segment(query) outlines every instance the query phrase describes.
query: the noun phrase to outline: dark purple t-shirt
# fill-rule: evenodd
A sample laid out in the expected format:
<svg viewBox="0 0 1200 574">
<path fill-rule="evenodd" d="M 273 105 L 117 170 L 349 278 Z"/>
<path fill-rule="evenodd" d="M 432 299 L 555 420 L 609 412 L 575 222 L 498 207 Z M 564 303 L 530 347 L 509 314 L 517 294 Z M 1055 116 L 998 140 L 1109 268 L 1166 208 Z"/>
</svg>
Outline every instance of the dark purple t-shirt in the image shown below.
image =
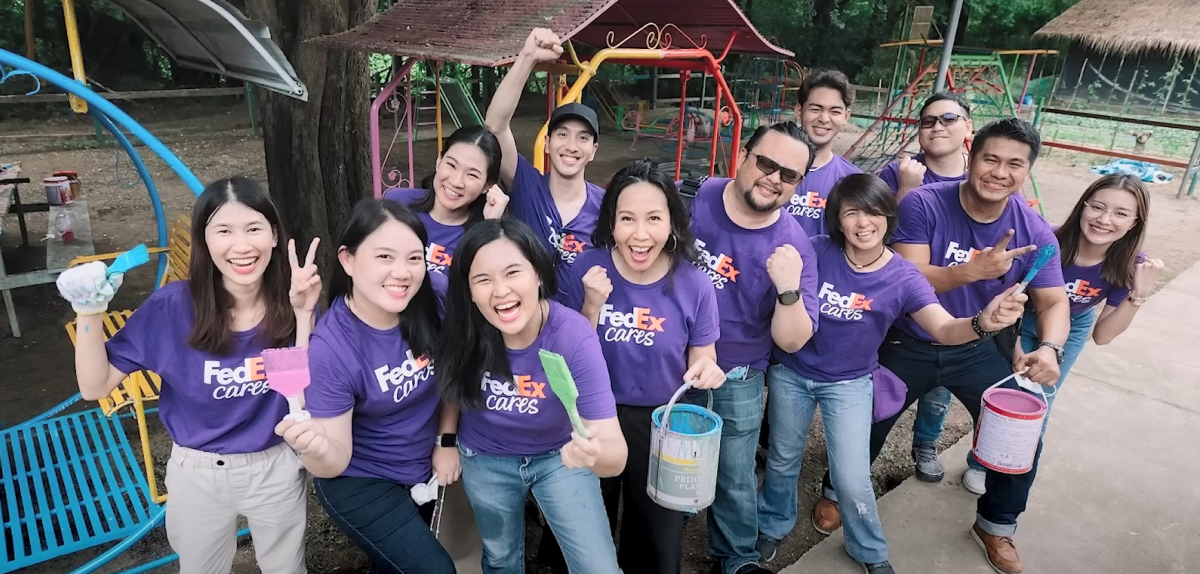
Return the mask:
<svg viewBox="0 0 1200 574">
<path fill-rule="evenodd" d="M 932 287 L 916 266 L 896 254 L 880 269 L 870 272 L 856 272 L 847 262 L 843 251 L 826 234 L 812 239 L 819 272 L 821 328 L 799 352 L 789 355 L 776 348 L 774 355 L 779 362 L 807 378 L 822 382 L 834 382 L 854 379 L 873 372 L 878 367 L 878 350 L 892 324 L 900 317 L 913 313 L 939 302 Z"/>
<path fill-rule="evenodd" d="M 834 155 L 832 160 L 822 166 L 810 169 L 800 183 L 785 210 L 795 218 L 810 237 L 828 233 L 825 227 L 825 208 L 827 199 L 832 188 L 844 177 L 861 172 L 859 168 L 841 156 Z"/>
<path fill-rule="evenodd" d="M 616 417 L 616 409 L 608 371 L 596 332 L 583 316 L 553 300 L 549 302 L 550 309 L 543 330 L 529 347 L 519 350 L 508 350 L 507 355 L 513 375 L 512 380 L 500 380 L 487 373 L 481 383 L 485 405 L 484 409 L 462 409 L 458 433 L 464 446 L 481 453 L 499 456 L 534 456 L 554 451 L 569 442 L 572 429 L 566 410 L 550 387 L 537 350 L 545 349 L 563 356 L 578 388 L 577 407 L 580 417 L 586 420 L 602 420 Z"/>
<path fill-rule="evenodd" d="M 425 248 L 425 255 L 428 271 L 439 274 L 444 275 L 451 264 L 453 255 L 459 240 L 465 231 L 465 225 L 445 225 L 435 221 L 428 212 L 418 211 L 417 215 L 424 225 L 428 235 L 428 242 Z M 392 200 L 413 207 L 424 198 L 429 190 L 409 188 L 394 188 L 387 191 L 384 195 L 384 199 Z"/>
<path fill-rule="evenodd" d="M 542 240 L 549 250 L 556 263 L 556 275 L 560 284 L 565 281 L 570 268 L 581 253 L 592 248 L 591 237 L 595 229 L 605 189 L 590 182 L 586 183 L 587 197 L 579 212 L 571 221 L 564 224 L 549 187 L 549 174 L 542 174 L 524 156 L 518 156 L 518 161 L 507 211 L 514 217 L 528 224 Z"/>
<path fill-rule="evenodd" d="M 147 368 L 162 378 L 159 402 L 159 416 L 172 440 L 181 446 L 215 454 L 233 454 L 258 452 L 279 444 L 283 439 L 274 433 L 274 427 L 289 412 L 286 400 L 280 393 L 270 392 L 261 354 L 266 345 L 259 341 L 259 327 L 234 334 L 233 347 L 226 356 L 218 356 L 192 348 L 188 343 L 195 317 L 187 281 L 177 281 L 166 285 L 152 294 L 106 344 L 109 363 L 124 374 Z"/>
<path fill-rule="evenodd" d="M 996 221 L 982 224 L 969 216 L 962 206 L 959 195 L 960 182 L 941 182 L 913 189 L 900 203 L 899 223 L 893 239 L 895 243 L 928 245 L 930 249 L 930 264 L 941 267 L 949 267 L 967 263 L 981 250 L 995 245 L 1010 228 L 1016 231 L 1008 246 L 1009 249 L 1030 245 L 1042 246 L 1058 242 L 1048 223 L 1017 194 L 1010 195 L 1006 209 Z M 981 280 L 938 294 L 939 300 L 949 313 L 956 317 L 971 317 L 980 311 L 996 296 L 1021 279 L 1037 257 L 1036 250 L 1016 259 L 1003 278 Z M 1064 283 L 1060 259 L 1057 252 L 1031 282 L 1030 288 L 1062 287 Z M 897 322 L 901 329 L 915 338 L 932 342 L 933 338 L 908 317 Z"/>
<path fill-rule="evenodd" d="M 581 255 L 572 269 L 571 276 L 563 287 L 565 305 L 577 310 L 582 308 L 585 295 L 581 279 L 592 266 L 602 266 L 614 287 L 601 311 L 597 331 L 608 367 L 617 404 L 637 406 L 658 406 L 666 404 L 683 383 L 683 376 L 687 369 L 687 352 L 689 347 L 700 347 L 715 343 L 719 336 L 719 320 L 714 286 L 702 270 L 684 261 L 679 261 L 665 277 L 651 284 L 642 285 L 629 282 L 620 275 L 614 263 L 612 251 L 608 249 L 592 249 Z"/>
<path fill-rule="evenodd" d="M 1131 288 L 1113 285 L 1103 278 L 1104 262 L 1083 268 L 1073 263 L 1062 268 L 1072 315 L 1094 308 L 1102 302 L 1106 302 L 1108 306 L 1118 307 L 1128 298 Z M 1136 263 L 1142 263 L 1146 258 L 1145 253 L 1139 252 L 1136 259 Z"/>
<path fill-rule="evenodd" d="M 791 244 L 800 254 L 803 264 L 800 280 L 801 301 L 812 322 L 814 331 L 818 329 L 817 262 L 809 238 L 796 220 L 782 213 L 776 222 L 762 229 L 745 229 L 734 223 L 725 211 L 723 193 L 730 178 L 711 178 L 701 185 L 690 207 L 697 248 L 701 259 L 699 266 L 706 273 L 716 289 L 721 335 L 716 344 L 718 364 L 727 372 L 736 367 L 745 366 L 756 369 L 765 369 L 774 345 L 770 328 L 778 293 L 766 270 L 766 261 L 780 245 Z"/>
<path fill-rule="evenodd" d="M 884 167 L 883 170 L 879 173 L 879 177 L 885 181 L 894 192 L 898 192 L 899 186 L 899 161 L 893 161 Z M 934 183 L 945 182 L 960 182 L 967 179 L 969 173 L 965 172 L 960 176 L 954 177 L 948 177 L 937 174 L 931 169 L 927 169 L 923 177 L 922 186 Z M 911 158 L 924 165 L 925 155 L 923 152 L 916 155 Z"/>
</svg>

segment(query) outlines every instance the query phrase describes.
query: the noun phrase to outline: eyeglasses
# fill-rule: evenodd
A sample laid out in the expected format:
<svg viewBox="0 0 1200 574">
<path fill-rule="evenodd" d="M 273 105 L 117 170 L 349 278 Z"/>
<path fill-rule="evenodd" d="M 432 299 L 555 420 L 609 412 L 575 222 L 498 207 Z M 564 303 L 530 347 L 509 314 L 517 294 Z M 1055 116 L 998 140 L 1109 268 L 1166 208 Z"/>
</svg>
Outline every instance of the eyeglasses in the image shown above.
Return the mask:
<svg viewBox="0 0 1200 574">
<path fill-rule="evenodd" d="M 1113 222 L 1120 223 L 1125 223 L 1137 219 L 1135 214 L 1123 209 L 1110 209 L 1102 203 L 1090 201 L 1085 201 L 1086 211 L 1090 216 L 1099 217 L 1106 213 L 1109 214 Z"/>
<path fill-rule="evenodd" d="M 956 123 L 961 119 L 965 119 L 964 117 L 951 112 L 935 116 L 925 116 L 921 118 L 918 123 L 921 129 L 928 129 L 933 128 L 935 124 L 939 123 L 943 126 L 950 126 Z"/>
<path fill-rule="evenodd" d="M 750 152 L 746 154 L 756 157 L 756 167 L 767 177 L 777 172 L 780 174 L 780 180 L 784 183 L 791 185 L 798 184 L 803 178 L 803 174 L 789 168 L 784 168 L 774 161 L 761 155 Z"/>
</svg>

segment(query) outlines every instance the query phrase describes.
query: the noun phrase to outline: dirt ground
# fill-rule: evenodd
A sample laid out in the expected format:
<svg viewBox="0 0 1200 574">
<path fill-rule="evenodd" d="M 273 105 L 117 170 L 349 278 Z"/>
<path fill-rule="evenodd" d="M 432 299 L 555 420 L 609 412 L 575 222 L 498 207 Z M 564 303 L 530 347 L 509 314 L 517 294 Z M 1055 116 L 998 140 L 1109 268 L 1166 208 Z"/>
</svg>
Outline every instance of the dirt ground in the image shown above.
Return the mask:
<svg viewBox="0 0 1200 574">
<path fill-rule="evenodd" d="M 0 124 L 0 164 L 21 160 L 24 174 L 35 180 L 58 170 L 76 170 L 83 184 L 98 253 L 118 251 L 140 243 L 155 243 L 154 220 L 144 187 L 117 182 L 118 151 L 80 142 L 92 134 L 91 121 L 66 118 L 48 120 L 10 117 Z M 74 393 L 73 350 L 62 326 L 72 318 L 70 307 L 59 298 L 52 284 L 14 290 L 12 294 L 23 331 L 21 339 L 12 338 L 6 319 L 0 322 L 0 428 L 16 424 L 51 407 Z M 222 106 L 190 104 L 173 110 L 140 105 L 132 113 L 157 135 L 204 181 L 241 173 L 264 181 L 265 171 L 262 141 L 251 136 L 244 104 L 236 101 Z M 1178 185 L 1154 186 L 1153 222 L 1145 250 L 1166 262 L 1163 284 L 1200 258 L 1200 201 L 1173 199 Z M 1088 184 L 1096 178 L 1086 171 L 1098 159 L 1056 150 L 1035 166 L 1049 221 L 1059 223 Z M 818 495 L 820 477 L 825 465 L 824 440 L 819 423 L 813 426 L 800 482 L 799 523 L 771 565 L 776 570 L 791 563 L 822 539 L 805 517 Z M 367 572 L 366 558 L 339 533 L 313 498 L 310 502 L 309 568 L 313 572 Z M 28 215 L 32 247 L 21 247 L 15 216 L 6 217 L 0 243 L 10 273 L 44 266 L 45 214 Z M 888 491 L 913 472 L 908 450 L 912 413 L 905 414 L 873 470 L 878 493 Z M 646 139 L 630 150 L 630 138 L 603 133 L 599 157 L 588 172 L 600 184 L 632 157 L 668 155 Z M 194 197 L 164 163 L 149 154 L 146 161 L 157 184 L 169 219 L 190 212 Z M 707 572 L 712 565 L 707 556 L 704 516 L 688 523 L 685 547 L 685 573 Z M 135 308 L 151 290 L 155 272 L 149 265 L 130 274 L 111 308 Z M 161 529 L 112 563 L 115 570 L 169 552 Z M 946 448 L 971 429 L 966 409 L 955 403 L 939 447 Z M 35 574 L 69 571 L 98 553 L 87 551 L 22 571 Z M 151 429 L 155 465 L 161 473 L 171 442 L 155 419 Z M 240 543 L 234 573 L 257 572 L 250 542 Z M 431 165 L 436 152 L 432 142 L 417 143 L 418 176 Z M 516 125 L 519 141 L 531 142 L 540 122 L 533 113 Z M 530 526 L 527 550 L 532 555 L 540 534 L 539 528 Z M 120 179 L 127 183 L 133 172 L 127 159 L 121 156 Z M 41 192 L 39 186 L 26 186 L 23 197 L 36 198 Z M 847 147 L 854 137 L 845 133 L 838 142 Z M 527 572 L 541 572 L 530 559 Z M 63 138 L 73 135 L 77 143 L 63 143 Z M 128 426 L 129 437 L 136 437 L 136 427 Z"/>
</svg>

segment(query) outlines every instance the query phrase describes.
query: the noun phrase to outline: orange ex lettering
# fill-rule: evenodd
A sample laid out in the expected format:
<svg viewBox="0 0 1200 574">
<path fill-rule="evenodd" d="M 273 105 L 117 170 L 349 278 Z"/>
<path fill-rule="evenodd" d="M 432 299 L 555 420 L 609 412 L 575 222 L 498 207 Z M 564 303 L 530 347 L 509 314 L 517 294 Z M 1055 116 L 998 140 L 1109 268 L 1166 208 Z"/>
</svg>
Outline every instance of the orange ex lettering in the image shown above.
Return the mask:
<svg viewBox="0 0 1200 574">
<path fill-rule="evenodd" d="M 427 248 L 426 258 L 430 263 L 449 266 L 452 261 L 452 256 L 447 252 L 443 246 L 437 244 L 431 243 Z"/>
<path fill-rule="evenodd" d="M 518 394 L 520 396 L 538 398 L 545 398 L 544 389 L 545 383 L 531 381 L 531 376 L 525 375 L 517 375 L 515 378 Z"/>
<path fill-rule="evenodd" d="M 854 293 L 850 305 L 851 310 L 852 309 L 872 310 L 870 306 L 873 300 L 874 299 L 867 299 L 863 294 Z"/>
<path fill-rule="evenodd" d="M 567 234 L 563 236 L 562 243 L 562 248 L 566 251 L 571 252 L 582 253 L 584 250 L 584 243 L 576 239 L 575 234 Z"/>
<path fill-rule="evenodd" d="M 665 317 L 654 317 L 649 314 L 650 308 L 635 307 L 635 326 L 641 330 L 664 332 L 663 324 L 665 321 Z"/>
<path fill-rule="evenodd" d="M 736 276 L 741 272 L 733 267 L 733 261 L 728 255 L 722 255 L 718 261 L 715 270 L 719 274 L 729 279 L 734 282 L 736 282 Z"/>
</svg>

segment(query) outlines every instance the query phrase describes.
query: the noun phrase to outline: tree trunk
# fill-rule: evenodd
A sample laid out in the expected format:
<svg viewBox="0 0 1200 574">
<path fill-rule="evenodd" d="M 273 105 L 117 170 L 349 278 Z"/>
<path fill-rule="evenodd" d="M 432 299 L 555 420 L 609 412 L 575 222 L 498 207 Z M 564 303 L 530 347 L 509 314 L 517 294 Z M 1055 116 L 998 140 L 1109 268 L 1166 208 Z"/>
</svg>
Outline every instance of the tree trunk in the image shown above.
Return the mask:
<svg viewBox="0 0 1200 574">
<path fill-rule="evenodd" d="M 369 19 L 375 12 L 375 0 L 247 0 L 248 16 L 263 22 L 309 92 L 307 102 L 265 90 L 258 90 L 269 189 L 289 233 L 297 240 L 297 251 L 302 258 L 312 237 L 321 237 L 321 269 L 327 273 L 336 262 L 336 251 L 332 239 L 357 201 L 370 195 L 369 130 L 368 124 L 370 99 L 368 55 L 357 52 L 330 49 L 303 42 L 317 36 L 344 31 Z"/>
</svg>

